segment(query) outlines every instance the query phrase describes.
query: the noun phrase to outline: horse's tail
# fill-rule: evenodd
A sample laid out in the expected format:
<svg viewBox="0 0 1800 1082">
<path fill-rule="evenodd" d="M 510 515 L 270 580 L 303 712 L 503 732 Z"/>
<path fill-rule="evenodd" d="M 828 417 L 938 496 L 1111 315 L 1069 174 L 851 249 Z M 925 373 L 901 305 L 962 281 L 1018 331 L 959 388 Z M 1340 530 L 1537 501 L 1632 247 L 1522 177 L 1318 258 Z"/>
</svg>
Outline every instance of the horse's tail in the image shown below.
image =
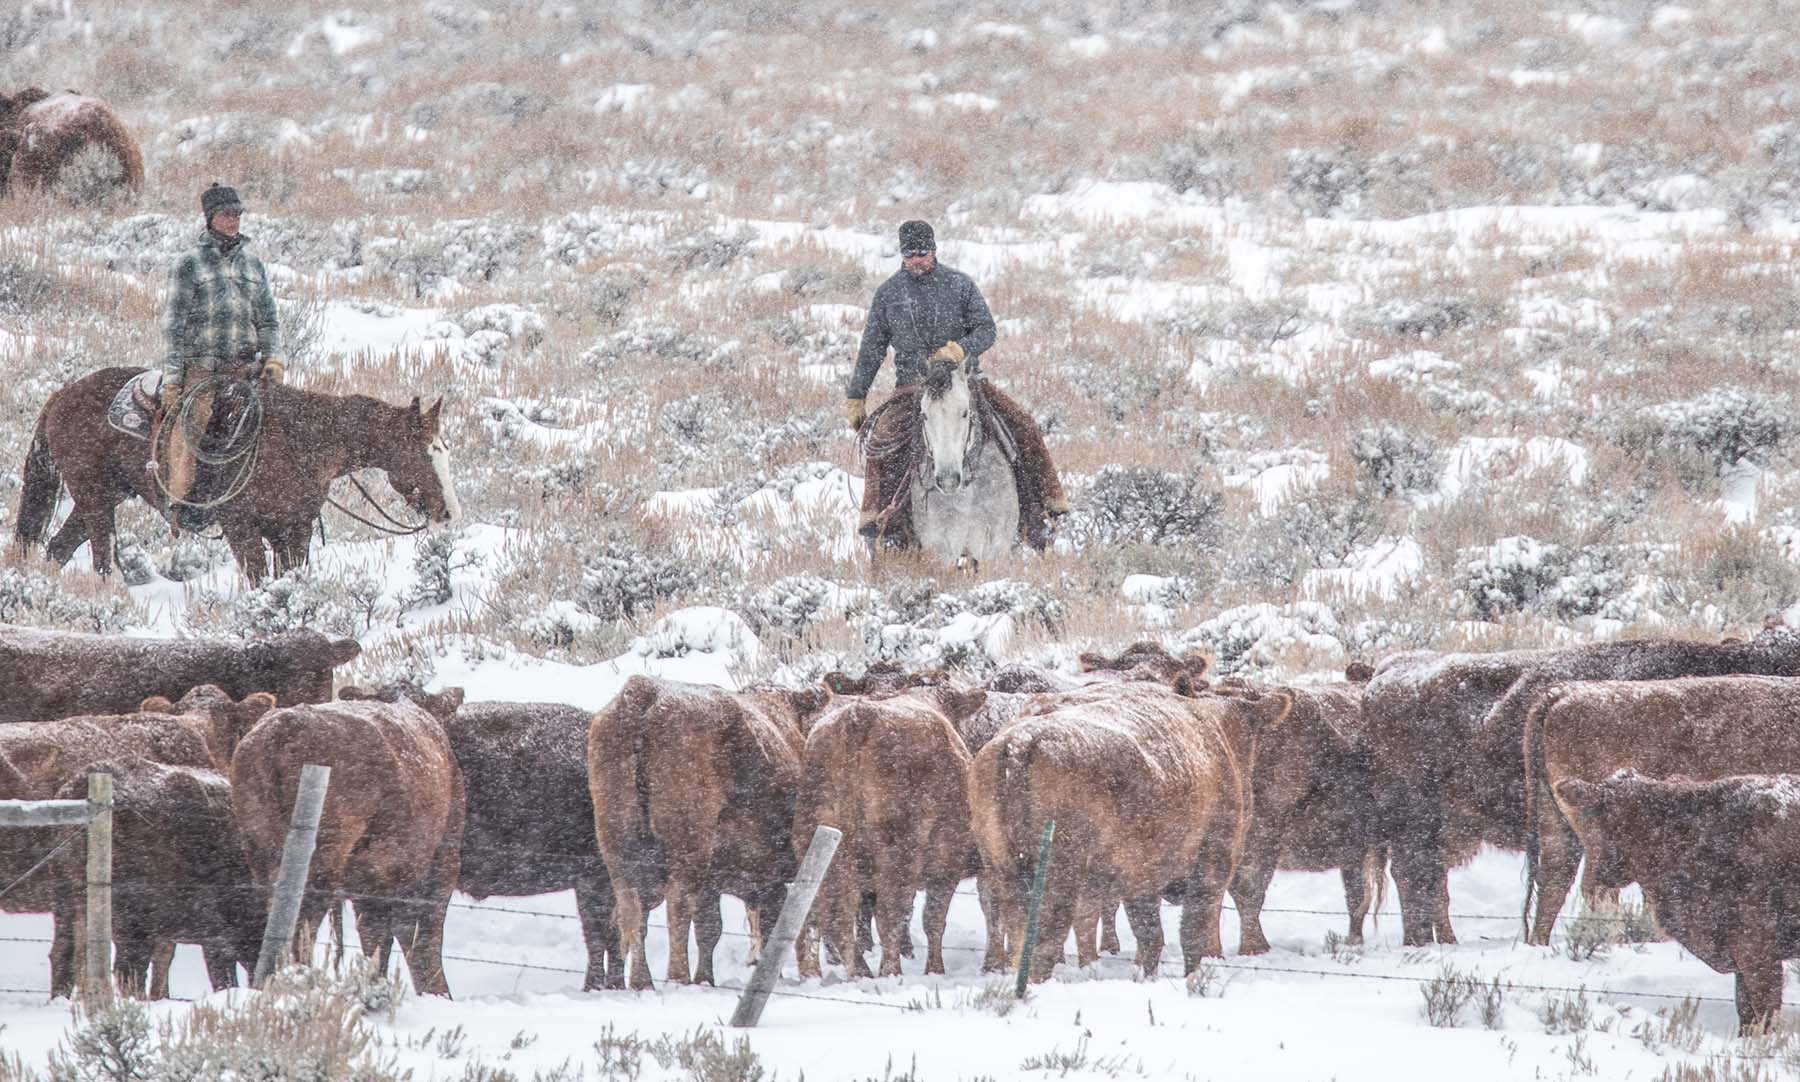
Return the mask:
<svg viewBox="0 0 1800 1082">
<path fill-rule="evenodd" d="M 23 482 L 15 522 L 15 541 L 20 550 L 26 552 L 42 540 L 53 515 L 61 486 L 61 476 L 50 453 L 46 430 L 47 406 L 41 413 L 23 467 Z"/>
</svg>

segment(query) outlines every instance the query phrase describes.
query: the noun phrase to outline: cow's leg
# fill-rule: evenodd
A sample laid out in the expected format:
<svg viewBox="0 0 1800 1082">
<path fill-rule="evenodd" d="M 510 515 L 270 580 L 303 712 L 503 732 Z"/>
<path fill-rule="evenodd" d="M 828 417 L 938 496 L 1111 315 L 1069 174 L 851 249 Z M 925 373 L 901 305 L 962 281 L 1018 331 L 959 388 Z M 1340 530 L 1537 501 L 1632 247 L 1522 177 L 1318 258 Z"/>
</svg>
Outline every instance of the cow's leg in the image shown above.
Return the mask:
<svg viewBox="0 0 1800 1082">
<path fill-rule="evenodd" d="M 1450 901 L 1448 886 L 1448 870 L 1440 860 L 1437 865 L 1438 869 L 1433 890 L 1433 915 L 1432 930 L 1437 942 L 1442 945 L 1455 945 L 1458 941 L 1452 927 L 1449 907 Z"/>
<path fill-rule="evenodd" d="M 1230 880 L 1230 893 L 1238 911 L 1240 923 L 1240 955 L 1254 955 L 1266 953 L 1271 948 L 1261 921 L 1261 913 L 1275 868 L 1279 847 L 1279 834 L 1271 833 L 1265 836 L 1258 832 L 1253 834 L 1238 865 Z"/>
<path fill-rule="evenodd" d="M 159 938 L 154 943 L 149 958 L 150 970 L 148 999 L 157 1000 L 167 999 L 169 995 L 169 974 L 176 948 L 176 943 L 173 939 Z"/>
<path fill-rule="evenodd" d="M 615 897 L 615 917 L 622 949 L 629 959 L 628 987 L 634 990 L 646 990 L 654 987 L 646 957 L 647 916 L 639 889 L 620 877 L 613 880 Z"/>
<path fill-rule="evenodd" d="M 1048 886 L 1041 903 L 1038 936 L 1031 962 L 1030 979 L 1034 983 L 1047 980 L 1064 957 L 1066 941 L 1070 935 L 1077 917 L 1077 899 L 1070 884 L 1070 889 L 1052 891 Z"/>
<path fill-rule="evenodd" d="M 1098 927 L 1106 906 L 1101 896 L 1085 892 L 1078 896 L 1074 912 L 1074 935 L 1077 967 L 1085 967 L 1098 962 L 1097 936 Z"/>
<path fill-rule="evenodd" d="M 693 982 L 689 943 L 693 920 L 693 907 L 697 888 L 696 877 L 685 875 L 671 867 L 665 894 L 669 957 L 666 972 L 666 980 L 685 984 Z"/>
<path fill-rule="evenodd" d="M 983 913 L 986 937 L 986 946 L 982 967 L 983 973 L 1003 971 L 1007 967 L 1009 955 L 1008 949 L 1006 917 L 1002 901 L 989 886 L 990 877 L 982 876 L 977 879 L 977 898 Z"/>
<path fill-rule="evenodd" d="M 865 954 L 876 947 L 875 930 L 876 892 L 873 888 L 860 892 L 857 914 L 857 946 L 859 953 Z M 910 936 L 904 954 L 910 956 Z"/>
<path fill-rule="evenodd" d="M 115 953 L 114 976 L 117 986 L 123 994 L 133 997 L 141 997 L 145 995 L 152 952 L 150 943 L 142 937 L 133 935 L 115 937 Z"/>
<path fill-rule="evenodd" d="M 373 960 L 378 976 L 384 976 L 389 972 L 393 946 L 399 921 L 394 910 L 399 903 L 371 897 L 358 897 L 353 902 L 356 927 L 364 956 Z M 413 991 L 417 994 L 424 991 L 420 977 L 420 968 L 408 957 Z M 341 929 L 338 934 L 340 942 L 346 937 Z M 336 913 L 341 923 L 341 906 Z"/>
<path fill-rule="evenodd" d="M 836 949 L 849 977 L 853 979 L 874 976 L 866 961 L 866 951 L 872 948 L 872 908 L 867 904 L 857 870 L 861 863 L 853 852 L 844 855 L 840 866 L 841 877 L 836 881 L 831 897 L 827 939 Z M 863 940 L 864 914 L 870 914 L 870 943 L 866 948 Z"/>
<path fill-rule="evenodd" d="M 1118 911 L 1122 902 L 1110 900 L 1102 911 L 1100 921 L 1100 950 L 1112 956 L 1118 956 L 1122 950 L 1118 932 Z"/>
<path fill-rule="evenodd" d="M 78 933 L 82 924 L 79 907 L 58 901 L 53 917 L 53 930 L 50 954 L 51 986 L 51 997 L 72 995 L 76 986 L 77 958 L 76 944 L 82 940 Z"/>
<path fill-rule="evenodd" d="M 945 876 L 927 884 L 923 916 L 923 922 L 927 945 L 927 957 L 925 971 L 927 975 L 946 973 L 944 958 L 944 941 L 949 911 L 959 880 L 952 876 Z"/>
<path fill-rule="evenodd" d="M 876 872 L 877 883 L 874 919 L 881 933 L 879 976 L 899 976 L 903 973 L 901 961 L 905 948 L 910 945 L 910 920 L 914 895 L 911 882 L 906 881 L 905 868 L 892 866 L 896 863 L 878 856 Z"/>
<path fill-rule="evenodd" d="M 1187 880 L 1183 898 L 1180 932 L 1185 974 L 1191 974 L 1199 965 L 1202 957 L 1223 957 L 1220 923 L 1224 894 L 1229 883 L 1237 854 L 1233 853 L 1228 831 L 1213 830 L 1203 844 L 1195 865 Z"/>
<path fill-rule="evenodd" d="M 1371 897 L 1371 886 L 1368 882 L 1366 863 L 1348 864 L 1341 868 L 1340 873 L 1344 888 L 1349 927 L 1344 943 L 1351 946 L 1360 945 L 1364 942 L 1363 926 L 1370 909 Z"/>
<path fill-rule="evenodd" d="M 694 922 L 697 956 L 695 984 L 716 985 L 714 973 L 714 959 L 717 947 L 722 937 L 721 894 L 715 890 L 705 890 L 697 897 L 692 916 Z"/>
<path fill-rule="evenodd" d="M 1156 894 L 1127 899 L 1123 902 L 1128 924 L 1137 943 L 1136 961 L 1141 971 L 1146 977 L 1155 976 L 1158 972 L 1165 941 L 1160 915 L 1160 899 Z"/>
<path fill-rule="evenodd" d="M 1739 1036 L 1747 1036 L 1770 1025 L 1777 1017 L 1781 1008 L 1784 976 L 1783 963 L 1778 959 L 1771 961 L 1751 951 L 1733 951 L 1737 958 L 1750 957 L 1750 962 L 1739 961 L 1735 981 L 1735 995 L 1740 1025 Z"/>
<path fill-rule="evenodd" d="M 1581 889 L 1585 904 L 1589 906 L 1619 906 L 1619 890 L 1615 888 L 1606 888 L 1598 884 L 1592 864 L 1584 865 L 1581 880 Z"/>
<path fill-rule="evenodd" d="M 1534 869 L 1536 896 L 1536 909 L 1531 918 L 1527 944 L 1547 947 L 1557 918 L 1571 889 L 1582 854 L 1581 844 L 1553 805 L 1547 814 L 1537 816 L 1538 851 Z"/>
<path fill-rule="evenodd" d="M 605 988 L 622 988 L 624 983 L 619 934 L 615 918 L 614 891 L 604 872 L 579 875 L 574 886 L 578 913 L 588 954 L 583 990 L 588 991 Z"/>
<path fill-rule="evenodd" d="M 451 996 L 443 966 L 443 938 L 448 906 L 454 891 L 461 863 L 461 822 L 454 822 L 434 852 L 431 864 L 424 879 L 410 892 L 422 895 L 421 900 L 407 903 L 401 928 L 407 937 L 402 943 L 406 950 L 409 967 L 415 976 L 415 982 L 425 994 Z"/>
<path fill-rule="evenodd" d="M 237 981 L 237 960 L 235 947 L 224 937 L 210 939 L 202 946 L 204 962 L 213 992 L 235 988 Z"/>
<path fill-rule="evenodd" d="M 1448 927 L 1447 906 L 1447 892 L 1440 889 L 1447 875 L 1435 850 L 1408 841 L 1395 844 L 1392 853 L 1392 872 L 1399 895 L 1403 929 L 1403 945 L 1411 947 L 1429 946 L 1433 941 L 1434 930 L 1441 917 L 1446 932 Z"/>
</svg>

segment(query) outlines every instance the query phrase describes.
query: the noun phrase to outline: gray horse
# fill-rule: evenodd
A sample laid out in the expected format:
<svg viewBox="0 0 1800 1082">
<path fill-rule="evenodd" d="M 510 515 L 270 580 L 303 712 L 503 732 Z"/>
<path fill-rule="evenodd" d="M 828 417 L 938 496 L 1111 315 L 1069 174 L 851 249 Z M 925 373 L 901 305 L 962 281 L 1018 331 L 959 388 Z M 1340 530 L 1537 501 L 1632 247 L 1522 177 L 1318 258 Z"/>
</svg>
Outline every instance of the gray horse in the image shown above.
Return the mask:
<svg viewBox="0 0 1800 1082">
<path fill-rule="evenodd" d="M 964 367 L 948 362 L 933 362 L 919 400 L 927 458 L 911 479 L 911 520 L 921 547 L 937 553 L 960 568 L 971 569 L 1008 551 L 1018 542 L 1019 520 L 1018 494 L 1013 470 L 994 427 L 984 423 L 982 405 Z"/>
</svg>

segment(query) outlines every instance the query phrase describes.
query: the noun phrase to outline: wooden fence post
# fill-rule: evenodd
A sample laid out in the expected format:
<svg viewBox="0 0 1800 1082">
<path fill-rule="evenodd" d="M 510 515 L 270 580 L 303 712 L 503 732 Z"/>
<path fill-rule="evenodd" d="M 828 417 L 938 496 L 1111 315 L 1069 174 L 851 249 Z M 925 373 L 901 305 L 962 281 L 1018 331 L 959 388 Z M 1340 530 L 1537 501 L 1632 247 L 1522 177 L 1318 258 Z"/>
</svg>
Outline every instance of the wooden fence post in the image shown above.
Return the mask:
<svg viewBox="0 0 1800 1082">
<path fill-rule="evenodd" d="M 259 986 L 279 964 L 291 947 L 304 893 L 330 774 L 330 767 L 308 764 L 303 767 L 289 830 L 284 843 L 280 865 L 274 886 L 263 940 L 252 978 L 252 986 Z"/>
<path fill-rule="evenodd" d="M 84 993 L 87 998 L 104 1001 L 112 994 L 112 831 L 113 777 L 108 774 L 91 772 L 88 776 L 88 810 L 86 872 L 86 974 Z"/>
<path fill-rule="evenodd" d="M 780 972 L 786 951 L 797 939 L 842 837 L 841 830 L 820 824 L 817 828 L 776 923 L 730 1021 L 730 1026 L 742 1028 L 754 1027 L 758 1022 Z"/>
<path fill-rule="evenodd" d="M 1042 897 L 1045 889 L 1055 824 L 1053 819 L 1046 823 L 1042 837 L 1037 865 L 1035 870 L 1022 951 L 1016 982 L 1015 994 L 1018 999 L 1025 999 L 1036 944 Z"/>
</svg>

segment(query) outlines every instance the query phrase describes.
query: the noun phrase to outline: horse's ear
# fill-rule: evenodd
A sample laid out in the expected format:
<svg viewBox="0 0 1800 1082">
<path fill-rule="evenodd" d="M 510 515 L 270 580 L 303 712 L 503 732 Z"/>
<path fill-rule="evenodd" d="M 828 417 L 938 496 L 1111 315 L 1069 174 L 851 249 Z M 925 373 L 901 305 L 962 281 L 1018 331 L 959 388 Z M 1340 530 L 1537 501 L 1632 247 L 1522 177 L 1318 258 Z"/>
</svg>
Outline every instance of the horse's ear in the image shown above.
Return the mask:
<svg viewBox="0 0 1800 1082">
<path fill-rule="evenodd" d="M 444 399 L 441 397 L 427 410 L 423 413 L 422 417 L 425 433 L 429 439 L 434 439 L 439 431 L 441 408 Z"/>
<path fill-rule="evenodd" d="M 415 395 L 412 399 L 409 405 L 410 412 L 418 416 L 421 412 L 421 397 Z"/>
</svg>

